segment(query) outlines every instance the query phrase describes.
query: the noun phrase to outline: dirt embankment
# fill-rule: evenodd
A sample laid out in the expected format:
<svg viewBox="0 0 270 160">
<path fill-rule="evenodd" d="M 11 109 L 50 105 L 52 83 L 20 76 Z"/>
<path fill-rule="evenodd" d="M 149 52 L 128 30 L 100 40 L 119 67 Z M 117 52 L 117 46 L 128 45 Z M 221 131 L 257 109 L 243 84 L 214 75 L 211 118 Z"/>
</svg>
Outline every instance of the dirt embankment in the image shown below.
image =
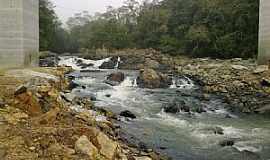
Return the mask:
<svg viewBox="0 0 270 160">
<path fill-rule="evenodd" d="M 68 82 L 63 75 L 70 70 L 66 68 L 35 68 L 33 69 L 25 69 L 1 71 L 0 80 L 0 159 L 9 160 L 59 160 L 126 160 L 157 160 L 162 158 L 151 150 L 145 152 L 129 146 L 121 140 L 118 134 L 119 128 L 113 124 L 112 120 L 114 116 L 109 112 L 97 110 L 89 99 L 76 99 L 70 102 L 68 96 L 69 91 L 66 89 Z"/>
</svg>

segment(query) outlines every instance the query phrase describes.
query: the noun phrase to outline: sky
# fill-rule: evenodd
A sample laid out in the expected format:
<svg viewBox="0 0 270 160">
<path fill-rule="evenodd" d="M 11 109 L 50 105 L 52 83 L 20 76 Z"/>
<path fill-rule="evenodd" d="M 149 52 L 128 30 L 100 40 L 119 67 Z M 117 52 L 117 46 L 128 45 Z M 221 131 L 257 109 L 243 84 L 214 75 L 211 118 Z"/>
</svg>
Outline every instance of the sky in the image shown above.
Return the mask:
<svg viewBox="0 0 270 160">
<path fill-rule="evenodd" d="M 76 13 L 79 13 L 83 11 L 87 11 L 91 14 L 93 15 L 97 12 L 103 12 L 107 9 L 105 8 L 110 5 L 114 7 L 120 7 L 124 1 L 125 0 L 52 0 L 50 1 L 54 3 L 56 13 L 58 16 L 62 21 L 62 22 L 66 22 L 67 19 L 72 16 Z"/>
</svg>

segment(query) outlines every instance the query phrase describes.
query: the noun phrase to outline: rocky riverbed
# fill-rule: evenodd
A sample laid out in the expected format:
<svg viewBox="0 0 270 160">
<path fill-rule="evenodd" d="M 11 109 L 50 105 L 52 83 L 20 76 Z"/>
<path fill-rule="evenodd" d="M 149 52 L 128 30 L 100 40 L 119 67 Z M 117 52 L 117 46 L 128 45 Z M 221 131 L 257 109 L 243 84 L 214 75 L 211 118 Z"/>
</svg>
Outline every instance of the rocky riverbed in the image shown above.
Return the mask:
<svg viewBox="0 0 270 160">
<path fill-rule="evenodd" d="M 136 145 L 146 152 L 149 146 L 161 153 L 166 154 L 174 159 L 193 160 L 216 160 L 263 159 L 269 158 L 269 149 L 270 143 L 269 139 L 270 131 L 269 125 L 270 120 L 267 114 L 268 94 L 266 78 L 268 74 L 268 66 L 256 66 L 252 60 L 233 59 L 229 60 L 193 59 L 182 57 L 171 57 L 154 52 L 146 52 L 140 56 L 135 52 L 128 53 L 129 61 L 125 62 L 125 55 L 112 55 L 104 59 L 96 60 L 86 59 L 74 56 L 68 57 L 60 57 L 60 64 L 73 67 L 75 71 L 67 75 L 73 82 L 71 95 L 81 97 L 87 97 L 92 99 L 96 107 L 103 110 L 110 110 L 116 115 L 116 122 L 124 131 L 122 135 L 129 142 Z M 236 104 L 237 100 L 242 100 L 245 98 L 250 103 Z M 237 80 L 246 85 L 238 86 Z M 257 97 L 258 93 L 265 96 Z M 132 59 L 133 55 L 137 58 Z M 121 69 L 124 65 L 125 70 Z"/>
<path fill-rule="evenodd" d="M 104 160 L 157 160 L 163 158 L 151 150 L 144 151 L 139 149 L 135 146 L 131 146 L 119 137 L 119 127 L 112 122 L 115 117 L 113 113 L 103 110 L 97 109 L 89 98 L 80 98 L 72 97 L 68 88 L 69 82 L 64 76 L 72 68 L 43 68 L 21 69 L 5 70 L 1 71 L 0 82 L 0 159 L 9 160 L 55 160 L 59 159 L 64 160 L 72 159 L 89 160 L 95 159 Z"/>
<path fill-rule="evenodd" d="M 161 54 L 161 53 L 151 49 L 145 50 L 134 50 L 117 51 L 112 53 L 82 56 L 82 57 L 93 58 L 91 59 L 113 57 L 101 66 L 104 69 L 113 69 L 117 64 L 117 68 L 122 69 L 136 70 L 148 68 L 160 71 L 166 74 L 177 74 L 180 76 L 184 75 L 194 80 L 201 86 L 205 93 L 212 93 L 220 96 L 229 104 L 230 110 L 238 112 L 249 113 L 268 113 L 270 109 L 270 71 L 268 65 L 262 66 L 257 66 L 255 59 L 244 60 L 240 58 L 226 60 L 205 58 L 191 58 L 180 56 L 173 57 L 168 55 Z"/>
</svg>

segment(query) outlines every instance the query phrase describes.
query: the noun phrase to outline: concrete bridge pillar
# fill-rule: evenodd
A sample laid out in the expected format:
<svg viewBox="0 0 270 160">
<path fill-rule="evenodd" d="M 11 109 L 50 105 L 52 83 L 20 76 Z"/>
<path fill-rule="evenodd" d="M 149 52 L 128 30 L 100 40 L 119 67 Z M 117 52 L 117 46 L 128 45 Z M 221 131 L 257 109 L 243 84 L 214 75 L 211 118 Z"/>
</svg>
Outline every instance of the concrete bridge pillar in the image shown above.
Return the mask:
<svg viewBox="0 0 270 160">
<path fill-rule="evenodd" d="M 19 67 L 32 65 L 36 65 L 38 61 L 39 41 L 39 0 L 0 0 L 0 67 Z"/>
<path fill-rule="evenodd" d="M 259 40 L 258 57 L 258 64 L 268 64 L 270 59 L 270 0 L 260 0 L 260 11 L 259 30 Z"/>
</svg>

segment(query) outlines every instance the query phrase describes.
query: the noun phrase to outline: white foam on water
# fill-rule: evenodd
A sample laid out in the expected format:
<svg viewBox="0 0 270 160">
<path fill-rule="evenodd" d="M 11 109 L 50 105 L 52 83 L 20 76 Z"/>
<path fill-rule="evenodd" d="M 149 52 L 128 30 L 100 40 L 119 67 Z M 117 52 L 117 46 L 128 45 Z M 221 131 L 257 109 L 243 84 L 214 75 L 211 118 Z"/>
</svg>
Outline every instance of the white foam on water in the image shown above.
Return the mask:
<svg viewBox="0 0 270 160">
<path fill-rule="evenodd" d="M 174 78 L 172 81 L 172 85 L 169 87 L 171 88 L 174 89 L 172 88 L 177 88 L 176 84 L 176 80 Z"/>
<path fill-rule="evenodd" d="M 115 87 L 115 88 L 122 87 L 120 88 L 131 87 L 136 87 L 137 85 L 136 79 L 132 80 L 131 77 L 126 77 L 125 79 L 120 85 Z"/>
<path fill-rule="evenodd" d="M 121 59 L 122 58 L 118 57 L 117 62 L 114 68 L 117 69 L 118 69 L 119 65 L 120 61 L 121 63 Z"/>
<path fill-rule="evenodd" d="M 223 131 L 225 136 L 231 138 L 242 138 L 246 136 L 246 134 L 250 134 L 248 132 L 243 129 L 236 128 L 231 126 L 228 127 L 222 126 L 222 129 L 225 131 Z"/>
<path fill-rule="evenodd" d="M 172 83 L 170 87 L 172 89 L 176 88 L 181 89 L 191 89 L 195 86 L 193 82 L 190 78 L 186 77 L 182 78 L 177 79 L 179 78 L 174 78 L 172 79 Z"/>
<path fill-rule="evenodd" d="M 241 152 L 246 151 L 255 152 L 253 153 L 260 152 L 261 152 L 263 148 L 261 145 L 258 145 L 258 142 L 254 141 L 240 141 L 242 142 L 238 142 L 233 145 L 233 147 L 237 149 L 237 150 Z"/>
<path fill-rule="evenodd" d="M 66 56 L 64 57 L 60 57 L 60 61 L 58 62 L 58 66 L 67 66 L 72 67 L 72 69 L 76 70 L 80 70 L 81 68 L 76 64 L 77 58 L 78 57 L 70 56 Z"/>
<path fill-rule="evenodd" d="M 59 66 L 67 66 L 71 67 L 75 70 L 80 70 L 82 69 L 81 67 L 77 65 L 77 61 L 79 60 L 83 62 L 81 63 L 88 64 L 93 64 L 93 66 L 85 68 L 84 69 L 98 69 L 103 63 L 108 62 L 111 60 L 111 57 L 99 60 L 89 60 L 81 58 L 80 58 L 73 56 L 63 56 L 65 57 L 60 57 L 60 61 L 58 63 Z"/>
<path fill-rule="evenodd" d="M 82 85 L 86 85 L 93 84 L 94 83 L 96 79 L 94 78 L 86 77 L 82 77 L 84 78 L 77 78 L 76 77 L 75 82 L 81 84 Z"/>
<path fill-rule="evenodd" d="M 160 118 L 157 121 L 163 124 L 164 124 L 177 127 L 189 127 L 190 125 L 188 121 L 180 119 L 171 115 L 166 113 L 163 110 L 157 114 L 156 115 Z M 147 118 L 150 119 L 152 118 Z"/>
<path fill-rule="evenodd" d="M 77 59 L 82 61 L 83 63 L 88 64 L 93 64 L 93 67 L 88 67 L 84 69 L 99 68 L 103 63 L 108 62 L 111 60 L 111 57 L 103 59 L 99 60 L 94 61 L 96 60 L 89 60 L 81 58 L 77 58 Z"/>
</svg>

